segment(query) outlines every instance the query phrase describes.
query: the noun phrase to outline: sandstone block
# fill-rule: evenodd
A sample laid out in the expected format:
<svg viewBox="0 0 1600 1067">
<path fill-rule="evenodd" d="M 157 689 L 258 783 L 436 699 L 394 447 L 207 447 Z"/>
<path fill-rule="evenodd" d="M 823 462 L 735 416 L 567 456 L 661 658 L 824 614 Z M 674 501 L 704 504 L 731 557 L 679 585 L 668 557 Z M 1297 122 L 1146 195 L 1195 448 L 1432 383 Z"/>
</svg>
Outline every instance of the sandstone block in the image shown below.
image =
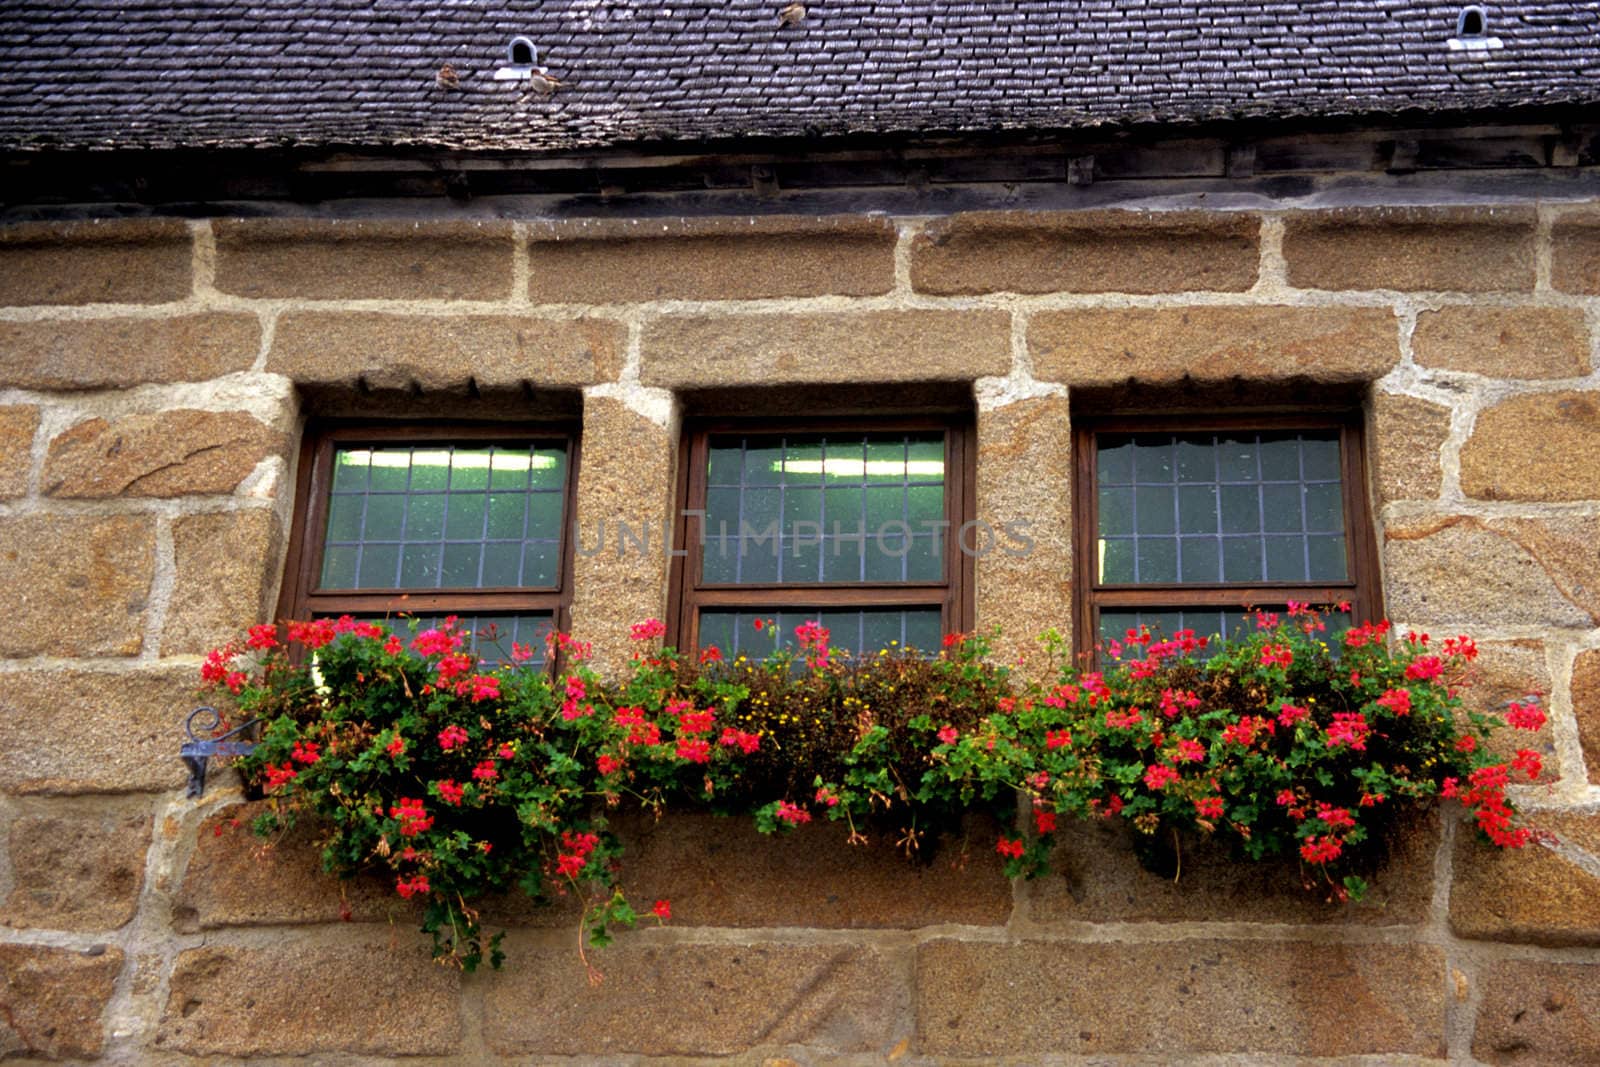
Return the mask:
<svg viewBox="0 0 1600 1067">
<path fill-rule="evenodd" d="M 268 806 L 262 802 L 228 808 L 207 818 L 198 829 L 194 850 L 173 900 L 174 926 L 185 933 L 234 926 L 279 925 L 393 920 L 404 930 L 416 917 L 379 877 L 342 880 L 323 871 L 316 827 L 306 822 L 269 841 L 255 837 L 250 824 Z"/>
<path fill-rule="evenodd" d="M 843 216 L 824 218 L 771 217 L 652 220 L 587 220 L 534 225 L 530 250 L 530 296 L 535 302 L 622 303 L 648 300 L 719 300 L 839 295 L 862 296 L 886 293 L 893 287 L 895 227 L 889 219 Z"/>
<path fill-rule="evenodd" d="M 170 993 L 154 1042 L 156 1049 L 190 1054 L 237 1057 L 330 1055 L 344 1053 L 368 1056 L 446 1055 L 457 1051 L 461 1037 L 458 972 L 432 963 L 425 939 L 354 930 L 345 936 L 283 942 L 260 948 L 219 944 L 181 952 L 174 965 Z"/>
<path fill-rule="evenodd" d="M 844 824 L 818 823 L 782 837 L 758 834 L 748 819 L 676 812 L 657 822 L 648 815 L 627 818 L 616 827 L 624 843 L 624 877 L 639 894 L 672 901 L 674 924 L 732 927 L 910 928 L 939 923 L 1002 925 L 1011 914 L 1011 889 L 991 845 L 994 827 L 967 835 L 967 846 L 952 836 L 928 845 L 933 848 L 928 864 L 908 862 L 883 835 L 873 835 L 869 846 L 849 846 Z"/>
<path fill-rule="evenodd" d="M 1561 291 L 1582 294 L 1600 294 L 1600 212 L 1577 212 L 1556 219 L 1551 232 L 1552 266 L 1552 286 Z"/>
<path fill-rule="evenodd" d="M 1315 886 L 1304 888 L 1295 859 L 1279 863 L 1252 863 L 1235 860 L 1225 848 L 1199 841 L 1187 841 L 1177 856 L 1160 841 L 1159 874 L 1140 864 L 1132 834 L 1125 827 L 1063 822 L 1049 876 L 1022 884 L 1030 902 L 1030 917 L 1041 923 L 1102 922 L 1201 922 L 1206 921 L 1370 925 L 1418 924 L 1425 920 L 1432 892 L 1434 859 L 1440 839 L 1438 819 L 1430 816 L 1395 834 L 1387 862 L 1367 875 L 1369 892 L 1361 904 L 1333 904 Z"/>
<path fill-rule="evenodd" d="M 1233 379 L 1276 380 L 1296 378 L 1322 383 L 1367 381 L 1381 377 L 1399 362 L 1398 331 L 1393 315 L 1386 309 L 1267 306 L 1263 307 L 1196 307 L 1177 309 L 1082 309 L 1042 312 L 1033 316 L 1027 334 L 1037 377 L 1079 386 L 1112 386 L 1132 380 L 1149 384 L 1168 384 L 1182 381 L 1223 382 Z"/>
<path fill-rule="evenodd" d="M 104 1032 L 101 1022 L 123 962 L 123 951 L 113 948 L 80 952 L 68 949 L 13 943 L 0 945 L 0 975 L 5 976 L 0 988 L 0 1059 L 38 1057 L 54 1060 L 99 1057 L 104 1047 Z"/>
<path fill-rule="evenodd" d="M 0 499 L 20 497 L 27 493 L 28 479 L 32 464 L 32 447 L 39 421 L 39 409 L 30 405 L 0 405 Z"/>
<path fill-rule="evenodd" d="M 104 516 L 22 515 L 0 521 L 0 587 L 10 591 L 9 624 L 0 631 L 0 655 L 14 657 L 47 654 L 61 656 L 130 656 L 141 649 L 149 591 L 155 568 L 155 522 L 148 516 Z"/>
<path fill-rule="evenodd" d="M 636 413 L 617 399 L 590 396 L 585 399 L 581 467 L 576 496 L 575 523 L 581 539 L 574 560 L 574 594 L 571 608 L 572 630 L 579 638 L 594 642 L 597 670 L 619 670 L 630 652 L 629 627 L 645 618 L 663 617 L 669 559 L 664 542 L 672 512 L 672 473 L 677 444 L 671 431 Z M 632 531 L 648 531 L 649 543 L 643 548 L 624 541 L 618 526 L 625 522 Z"/>
<path fill-rule="evenodd" d="M 1413 337 L 1413 351 L 1419 365 L 1509 379 L 1542 379 L 1579 377 L 1590 373 L 1590 342 L 1582 311 L 1574 308 L 1455 306 L 1419 313 Z"/>
<path fill-rule="evenodd" d="M 1009 315 L 996 311 L 912 310 L 846 314 L 834 313 L 721 316 L 679 315 L 661 317 L 645 324 L 642 343 L 641 378 L 645 384 L 673 388 L 864 382 L 956 381 L 1008 374 L 1011 366 Z"/>
<path fill-rule="evenodd" d="M 980 409 L 978 417 L 977 516 L 998 530 L 1015 529 L 1018 538 L 1006 537 L 1001 546 L 976 560 L 976 623 L 979 630 L 1001 626 L 1001 643 L 996 654 L 1008 662 L 1037 651 L 1036 637 L 1052 625 L 1070 641 L 1072 596 L 1071 493 L 1072 458 L 1068 400 L 1063 396 L 1026 399 L 996 408 Z"/>
<path fill-rule="evenodd" d="M 1526 942 L 1550 945 L 1600 945 L 1600 879 L 1551 849 L 1533 843 L 1520 850 L 1505 850 L 1480 842 L 1469 825 L 1458 832 L 1450 906 L 1450 925 L 1458 936 L 1484 940 Z M 1600 816 L 1537 811 L 1520 818 L 1523 823 L 1554 834 L 1563 844 L 1600 857 Z"/>
<path fill-rule="evenodd" d="M 1291 286 L 1318 289 L 1379 289 L 1441 291 L 1532 290 L 1535 272 L 1535 212 L 1531 207 L 1485 208 L 1356 207 L 1290 214 L 1286 217 L 1283 248 Z"/>
<path fill-rule="evenodd" d="M 159 318 L 112 318 L 52 321 L 0 322 L 0 386 L 25 389 L 72 390 L 131 387 L 148 383 L 200 381 L 251 368 L 260 348 L 260 324 L 257 315 L 246 313 L 203 312 Z"/>
<path fill-rule="evenodd" d="M 510 296 L 513 244 L 511 224 L 505 222 L 453 221 L 408 222 L 368 220 L 276 219 L 214 221 L 217 256 L 215 286 L 221 291 L 248 297 L 325 299 L 456 300 L 500 300 Z"/>
<path fill-rule="evenodd" d="M 1195 212 L 1086 211 L 1082 212 L 1003 212 L 963 214 L 935 221 L 916 237 L 911 248 L 912 287 L 922 292 L 958 295 L 1005 291 L 1024 293 L 1073 292 L 1159 293 L 1202 290 L 1243 292 L 1254 284 L 1258 273 L 1260 217 L 1250 214 Z"/>
<path fill-rule="evenodd" d="M 1589 650 L 1579 654 L 1575 660 L 1571 678 L 1571 696 L 1589 782 L 1600 785 L 1600 650 Z"/>
<path fill-rule="evenodd" d="M 183 716 L 197 704 L 195 672 L 185 669 L 154 671 L 61 671 L 27 670 L 0 672 L 0 772 L 0 790 L 22 793 L 81 793 L 160 792 L 179 787 L 186 777 L 176 754 Z"/>
<path fill-rule="evenodd" d="M 1398 500 L 1415 499 L 1434 500 L 1439 496 L 1442 482 L 1440 451 L 1450 431 L 1451 413 L 1448 408 L 1421 399 L 1378 392 L 1374 398 L 1371 452 L 1373 459 L 1373 477 L 1380 506 Z"/>
<path fill-rule="evenodd" d="M 100 498 L 118 496 L 158 497 L 230 493 L 266 456 L 283 453 L 288 445 L 283 435 L 242 412 L 218 412 L 186 409 L 123 417 L 111 422 L 95 417 L 73 426 L 50 441 L 41 486 L 43 494 L 63 498 Z"/>
<path fill-rule="evenodd" d="M 1479 413 L 1472 436 L 1461 449 L 1461 483 L 1464 494 L 1481 499 L 1553 501 L 1600 500 L 1600 392 L 1576 391 L 1515 396 Z"/>
<path fill-rule="evenodd" d="M 1579 1065 L 1600 1062 L 1600 966 L 1594 963 L 1509 960 L 1492 964 L 1484 980 L 1485 988 L 1476 1023 L 1471 1050 L 1477 1059 L 1493 1064 Z"/>
<path fill-rule="evenodd" d="M 144 879 L 145 857 L 150 843 L 152 819 L 146 806 L 94 805 L 56 801 L 47 806 L 30 808 L 12 823 L 9 842 L 14 882 L 12 891 L 0 910 L 0 922 L 10 927 L 85 931 L 112 930 L 133 919 Z"/>
<path fill-rule="evenodd" d="M 1048 1054 L 1169 1056 L 1233 1052 L 1316 1057 L 1399 1054 L 1444 1056 L 1444 955 L 1433 946 L 1349 945 L 1298 942 L 1193 940 L 1153 943 L 989 943 L 937 940 L 920 945 L 916 963 L 917 1046 L 925 1056 L 986 1058 Z"/>
<path fill-rule="evenodd" d="M 538 948 L 518 942 L 509 945 L 506 971 L 486 990 L 484 1036 L 491 1051 L 503 1055 L 671 1056 L 727 1056 L 755 1047 L 800 1044 L 838 1054 L 878 1050 L 902 1037 L 894 1031 L 909 999 L 904 962 L 867 945 L 703 944 L 644 945 L 637 935 L 610 946 L 597 964 L 606 976 L 601 985 L 587 986 L 582 964 L 570 947 Z M 683 995 L 640 997 L 643 990 L 681 991 Z"/>
<path fill-rule="evenodd" d="M 55 305 L 101 303 L 151 303 L 183 299 L 191 290 L 192 241 L 185 222 L 173 219 L 111 219 L 103 220 L 19 224 L 0 228 L 0 305 Z"/>
<path fill-rule="evenodd" d="M 280 565 L 281 538 L 278 519 L 272 511 L 258 508 L 225 513 L 190 515 L 174 521 L 172 531 L 176 575 L 162 635 L 162 655 L 200 654 L 237 636 L 249 625 L 270 618 Z"/>
<path fill-rule="evenodd" d="M 620 370 L 625 337 L 621 325 L 596 319 L 546 319 L 529 316 L 422 316 L 379 313 L 291 312 L 280 318 L 266 370 L 288 376 L 301 385 L 353 385 L 360 381 L 374 389 L 408 389 L 414 384 L 426 390 L 462 390 L 471 382 L 482 388 L 516 387 L 525 381 L 538 388 L 571 388 L 615 379 Z"/>
<path fill-rule="evenodd" d="M 1391 524 L 1384 532 L 1386 595 L 1390 616 L 1409 624 L 1474 631 L 1489 626 L 1591 627 L 1600 621 L 1600 566 L 1592 547 L 1600 541 L 1600 520 L 1579 516 L 1544 519 L 1481 519 L 1465 516 L 1437 516 Z"/>
</svg>

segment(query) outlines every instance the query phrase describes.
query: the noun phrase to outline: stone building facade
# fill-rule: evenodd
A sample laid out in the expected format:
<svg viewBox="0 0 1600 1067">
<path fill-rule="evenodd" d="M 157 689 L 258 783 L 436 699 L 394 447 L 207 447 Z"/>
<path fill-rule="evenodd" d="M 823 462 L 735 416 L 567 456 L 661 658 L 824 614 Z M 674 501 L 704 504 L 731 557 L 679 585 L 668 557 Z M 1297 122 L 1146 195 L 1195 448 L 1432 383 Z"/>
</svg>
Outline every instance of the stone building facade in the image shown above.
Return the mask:
<svg viewBox="0 0 1600 1067">
<path fill-rule="evenodd" d="M 1585 197 L 1436 196 L 1420 207 L 1395 194 L 1364 206 L 1061 210 L 536 220 L 406 217 L 153 218 L 18 222 L 0 228 L 0 575 L 9 610 L 0 637 L 0 1057 L 180 1064 L 213 1057 L 334 1062 L 799 1063 L 1069 1062 L 1221 1055 L 1230 1063 L 1357 1055 L 1431 1062 L 1593 1062 L 1600 1053 L 1600 213 Z M 467 976 L 431 965 L 407 907 L 375 885 L 327 880 L 303 840 L 258 849 L 229 774 L 216 771 L 202 800 L 185 799 L 176 748 L 204 652 L 277 609 L 307 420 L 347 416 L 563 423 L 582 443 L 573 518 L 670 526 L 684 420 L 730 406 L 839 413 L 962 408 L 975 423 L 977 516 L 1033 522 L 1033 551 L 978 558 L 972 592 L 976 625 L 1002 627 L 1012 655 L 1043 627 L 1071 625 L 1073 424 L 1108 410 L 1349 408 L 1365 430 L 1365 476 L 1387 614 L 1403 627 L 1474 634 L 1484 652 L 1476 702 L 1545 693 L 1550 784 L 1522 796 L 1531 820 L 1557 838 L 1519 854 L 1491 854 L 1451 812 L 1404 842 L 1365 904 L 1337 909 L 1215 860 L 1170 883 L 1141 870 L 1123 841 L 1092 828 L 1072 831 L 1052 877 L 1010 885 L 987 849 L 946 848 L 932 866 L 909 868 L 888 849 L 852 849 L 828 826 L 775 840 L 705 815 L 626 825 L 627 887 L 674 903 L 670 927 L 627 933 L 598 957 L 606 981 L 591 988 L 574 948 L 574 910 L 508 908 L 508 969 Z M 623 646 L 629 623 L 670 610 L 667 555 L 605 551 L 573 559 L 570 628 L 603 649 Z"/>
</svg>

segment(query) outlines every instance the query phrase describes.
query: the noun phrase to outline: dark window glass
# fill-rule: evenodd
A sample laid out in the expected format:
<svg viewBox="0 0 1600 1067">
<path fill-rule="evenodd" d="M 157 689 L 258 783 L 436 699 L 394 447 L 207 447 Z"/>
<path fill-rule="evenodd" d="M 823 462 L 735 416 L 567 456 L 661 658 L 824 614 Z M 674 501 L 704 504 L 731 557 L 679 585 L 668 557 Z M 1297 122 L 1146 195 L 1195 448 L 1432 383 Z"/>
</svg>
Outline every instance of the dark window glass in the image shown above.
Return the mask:
<svg viewBox="0 0 1600 1067">
<path fill-rule="evenodd" d="M 570 594 L 567 523 L 576 442 L 568 434 L 519 435 L 503 426 L 405 427 L 383 424 L 313 426 L 306 443 L 290 562 L 278 613 L 287 618 L 348 616 L 387 620 L 403 636 L 413 615 L 429 627 L 447 615 L 456 615 L 481 655 L 497 663 L 509 657 L 512 641 L 529 646 L 542 661 L 549 628 L 564 625 Z"/>
<path fill-rule="evenodd" d="M 1216 584 L 1258 582 L 1345 582 L 1351 576 L 1345 546 L 1338 430 L 1287 433 L 1103 434 L 1097 441 L 1098 560 L 1096 580 L 1102 584 Z"/>
<path fill-rule="evenodd" d="M 1359 418 L 1353 416 L 1291 417 L 1267 416 L 1254 425 L 1242 418 L 1181 419 L 1082 419 L 1074 438 L 1091 474 L 1078 485 L 1076 503 L 1079 575 L 1076 616 L 1080 647 L 1086 650 L 1098 640 L 1122 639 L 1128 629 L 1145 625 L 1165 637 L 1186 628 L 1202 636 L 1234 635 L 1245 621 L 1253 629 L 1252 608 L 1279 612 L 1290 599 L 1319 606 L 1351 602 L 1351 616 L 1328 618 L 1329 628 L 1379 613 L 1378 584 L 1365 498 Z"/>
<path fill-rule="evenodd" d="M 565 488 L 565 444 L 533 446 L 397 445 L 336 447 L 332 456 L 333 472 L 319 589 L 425 589 L 550 588 L 557 585 Z"/>
<path fill-rule="evenodd" d="M 807 620 L 819 621 L 830 630 L 833 646 L 863 653 L 894 646 L 937 648 L 945 632 L 970 626 L 970 561 L 951 551 L 966 515 L 963 486 L 969 485 L 969 423 L 907 422 L 898 427 L 805 423 L 786 428 L 705 425 L 688 431 L 692 476 L 688 478 L 681 538 L 690 551 L 679 565 L 673 616 L 680 645 L 716 646 L 725 653 L 766 653 L 793 640 L 794 627 Z"/>
</svg>

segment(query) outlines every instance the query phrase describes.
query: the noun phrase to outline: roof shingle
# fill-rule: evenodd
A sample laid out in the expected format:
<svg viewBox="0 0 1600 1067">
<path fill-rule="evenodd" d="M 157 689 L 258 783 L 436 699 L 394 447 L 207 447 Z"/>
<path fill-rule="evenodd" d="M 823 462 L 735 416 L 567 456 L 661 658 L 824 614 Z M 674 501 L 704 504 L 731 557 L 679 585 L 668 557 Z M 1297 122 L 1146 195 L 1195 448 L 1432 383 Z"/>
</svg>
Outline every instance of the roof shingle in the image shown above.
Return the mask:
<svg viewBox="0 0 1600 1067">
<path fill-rule="evenodd" d="M 320 0 L 315 4 L 215 0 L 178 4 L 139 0 L 12 0 L 0 9 L 0 147 L 426 146 L 450 149 L 571 150 L 654 142 L 709 142 L 735 137 L 1049 129 L 1238 118 L 1302 118 L 1420 111 L 1463 111 L 1600 103 L 1600 2 L 1489 4 L 1488 32 L 1504 45 L 1492 51 L 1451 51 L 1459 4 L 1365 0 L 1249 3 L 1160 0 L 900 0 L 811 0 L 799 25 L 779 26 L 780 0 Z M 492 77 L 512 36 L 528 35 L 561 88 L 546 98 Z M 447 63 L 459 74 L 459 88 L 442 88 L 435 75 Z"/>
</svg>

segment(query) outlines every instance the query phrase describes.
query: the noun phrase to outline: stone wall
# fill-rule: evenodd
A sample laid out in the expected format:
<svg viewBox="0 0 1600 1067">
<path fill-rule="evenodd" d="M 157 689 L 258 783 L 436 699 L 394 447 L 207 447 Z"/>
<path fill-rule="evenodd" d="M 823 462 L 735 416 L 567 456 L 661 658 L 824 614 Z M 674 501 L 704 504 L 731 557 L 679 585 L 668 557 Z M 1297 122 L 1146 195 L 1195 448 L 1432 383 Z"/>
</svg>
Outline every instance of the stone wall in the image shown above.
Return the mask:
<svg viewBox="0 0 1600 1067">
<path fill-rule="evenodd" d="M 0 1056 L 158 1064 L 210 1057 L 604 1063 L 922 1063 L 1227 1054 L 1242 1062 L 1360 1054 L 1420 1061 L 1578 1063 L 1600 1059 L 1600 634 L 1600 209 L 1508 204 L 1467 208 L 978 214 L 947 218 L 624 220 L 518 223 L 243 220 L 28 223 L 0 229 L 0 579 L 9 594 L 0 652 Z M 1123 839 L 1093 827 L 1072 830 L 1051 878 L 1008 885 L 981 824 L 916 869 L 821 826 L 779 841 L 700 815 L 626 826 L 633 894 L 674 900 L 671 927 L 631 933 L 596 958 L 607 979 L 591 987 L 575 950 L 574 909 L 501 908 L 512 957 L 506 973 L 463 976 L 430 965 L 410 911 L 376 885 L 329 882 L 301 837 L 260 850 L 225 775 L 197 802 L 180 797 L 179 731 L 204 650 L 271 612 L 279 582 L 303 407 L 373 411 L 396 397 L 469 416 L 486 396 L 581 398 L 583 450 L 577 514 L 660 522 L 670 511 L 681 399 L 707 387 L 922 382 L 971 382 L 977 415 L 979 516 L 1036 521 L 1034 554 L 979 561 L 978 621 L 1021 637 L 1070 620 L 1070 409 L 1074 396 L 1136 386 L 1354 388 L 1368 397 L 1371 484 L 1389 613 L 1403 626 L 1475 634 L 1484 650 L 1483 702 L 1544 691 L 1553 784 L 1521 799 L 1556 840 L 1507 857 L 1481 849 L 1453 812 L 1404 841 L 1365 905 L 1337 909 L 1277 888 L 1261 873 L 1196 856 L 1176 885 L 1141 871 Z M 572 617 L 579 635 L 616 648 L 629 622 L 665 611 L 666 561 L 580 559 Z"/>
</svg>

